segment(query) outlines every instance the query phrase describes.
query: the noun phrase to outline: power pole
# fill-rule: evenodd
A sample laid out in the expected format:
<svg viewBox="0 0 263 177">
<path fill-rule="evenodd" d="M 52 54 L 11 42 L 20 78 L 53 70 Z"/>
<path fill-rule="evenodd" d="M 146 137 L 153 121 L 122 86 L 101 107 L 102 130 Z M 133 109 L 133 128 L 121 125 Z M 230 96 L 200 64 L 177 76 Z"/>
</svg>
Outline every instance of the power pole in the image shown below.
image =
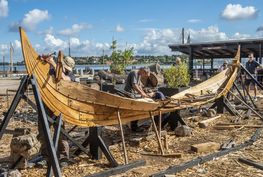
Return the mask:
<svg viewBox="0 0 263 177">
<path fill-rule="evenodd" d="M 104 64 L 104 50 L 103 48 L 103 52 L 102 61 L 103 66 Z"/>
<path fill-rule="evenodd" d="M 184 28 L 182 28 L 182 44 L 184 44 Z"/>
<path fill-rule="evenodd" d="M 70 37 L 68 40 L 69 49 L 68 47 L 68 55 L 71 56 L 71 51 L 70 46 L 71 48 L 70 43 Z"/>
<path fill-rule="evenodd" d="M 190 31 L 187 38 L 187 44 L 190 44 L 191 40 Z"/>
</svg>

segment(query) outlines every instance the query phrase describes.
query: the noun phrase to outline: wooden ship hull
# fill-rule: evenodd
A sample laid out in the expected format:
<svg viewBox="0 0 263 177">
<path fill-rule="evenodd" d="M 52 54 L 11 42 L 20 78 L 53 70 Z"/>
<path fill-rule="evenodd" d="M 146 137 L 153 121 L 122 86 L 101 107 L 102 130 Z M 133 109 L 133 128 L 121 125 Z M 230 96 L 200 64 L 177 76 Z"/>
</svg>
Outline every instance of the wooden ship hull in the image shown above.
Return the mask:
<svg viewBox="0 0 263 177">
<path fill-rule="evenodd" d="M 181 93 L 174 95 L 169 100 L 155 102 L 148 99 L 131 99 L 96 90 L 75 82 L 60 80 L 56 80 L 54 76 L 49 75 L 50 67 L 48 63 L 42 61 L 37 53 L 31 45 L 24 30 L 20 27 L 20 32 L 22 51 L 26 65 L 27 73 L 35 76 L 40 92 L 42 100 L 49 109 L 57 116 L 62 112 L 63 120 L 74 125 L 83 126 L 110 125 L 118 124 L 118 111 L 123 123 L 135 120 L 145 119 L 150 117 L 149 114 L 155 115 L 166 112 L 183 109 L 188 107 L 199 106 L 215 100 L 221 96 L 226 94 L 228 90 L 232 87 L 234 81 L 237 75 L 239 60 L 239 53 L 233 61 L 233 66 L 206 81 Z M 189 98 L 190 94 L 193 98 Z"/>
</svg>

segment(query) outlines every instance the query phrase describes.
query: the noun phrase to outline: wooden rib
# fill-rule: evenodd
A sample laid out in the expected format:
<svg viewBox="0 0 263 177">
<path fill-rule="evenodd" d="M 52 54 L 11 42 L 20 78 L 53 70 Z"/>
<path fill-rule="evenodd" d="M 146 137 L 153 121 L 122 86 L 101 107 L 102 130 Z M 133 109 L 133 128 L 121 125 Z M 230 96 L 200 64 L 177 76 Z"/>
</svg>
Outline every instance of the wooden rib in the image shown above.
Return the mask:
<svg viewBox="0 0 263 177">
<path fill-rule="evenodd" d="M 62 78 L 62 71 L 63 67 L 62 69 L 63 54 L 62 51 L 59 51 L 57 64 L 56 67 L 56 73 L 55 71 L 56 75 L 55 74 L 56 80 L 55 78 L 56 82 L 59 82 Z"/>
</svg>

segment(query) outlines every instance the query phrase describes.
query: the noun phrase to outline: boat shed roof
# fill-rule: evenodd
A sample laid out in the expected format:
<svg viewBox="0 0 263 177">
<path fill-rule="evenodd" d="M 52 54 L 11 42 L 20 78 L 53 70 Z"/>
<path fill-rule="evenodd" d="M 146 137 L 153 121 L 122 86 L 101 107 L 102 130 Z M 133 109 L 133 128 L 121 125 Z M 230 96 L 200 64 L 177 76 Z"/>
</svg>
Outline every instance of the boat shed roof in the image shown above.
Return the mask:
<svg viewBox="0 0 263 177">
<path fill-rule="evenodd" d="M 235 55 L 239 44 L 240 46 L 241 44 L 241 57 L 247 57 L 249 53 L 253 52 L 255 57 L 261 59 L 262 57 L 263 47 L 262 49 L 263 43 L 263 38 L 258 38 L 256 39 L 234 40 L 221 41 L 215 42 L 194 43 L 180 44 L 175 44 L 169 45 L 172 51 L 175 51 L 183 53 L 188 55 L 192 55 L 191 59 L 192 58 L 196 59 L 211 58 L 233 58 Z"/>
</svg>

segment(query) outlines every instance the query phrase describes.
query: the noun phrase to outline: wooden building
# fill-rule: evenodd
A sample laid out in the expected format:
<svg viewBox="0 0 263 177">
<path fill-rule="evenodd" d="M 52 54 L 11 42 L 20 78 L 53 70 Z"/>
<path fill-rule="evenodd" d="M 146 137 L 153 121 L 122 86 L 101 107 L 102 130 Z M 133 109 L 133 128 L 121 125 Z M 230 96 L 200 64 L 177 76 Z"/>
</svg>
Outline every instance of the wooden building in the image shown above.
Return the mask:
<svg viewBox="0 0 263 177">
<path fill-rule="evenodd" d="M 214 59 L 230 58 L 234 58 L 235 55 L 239 44 L 241 47 L 241 58 L 247 58 L 248 54 L 252 52 L 253 52 L 255 57 L 258 62 L 262 63 L 263 40 L 263 38 L 259 38 L 261 39 L 253 39 L 237 40 L 233 40 L 214 42 L 195 43 L 179 44 L 174 44 L 168 46 L 173 50 L 171 51 L 180 52 L 184 54 L 189 55 L 189 70 L 192 71 L 193 69 L 194 60 L 197 59 L 211 59 L 211 70 L 214 70 L 213 65 Z"/>
</svg>

